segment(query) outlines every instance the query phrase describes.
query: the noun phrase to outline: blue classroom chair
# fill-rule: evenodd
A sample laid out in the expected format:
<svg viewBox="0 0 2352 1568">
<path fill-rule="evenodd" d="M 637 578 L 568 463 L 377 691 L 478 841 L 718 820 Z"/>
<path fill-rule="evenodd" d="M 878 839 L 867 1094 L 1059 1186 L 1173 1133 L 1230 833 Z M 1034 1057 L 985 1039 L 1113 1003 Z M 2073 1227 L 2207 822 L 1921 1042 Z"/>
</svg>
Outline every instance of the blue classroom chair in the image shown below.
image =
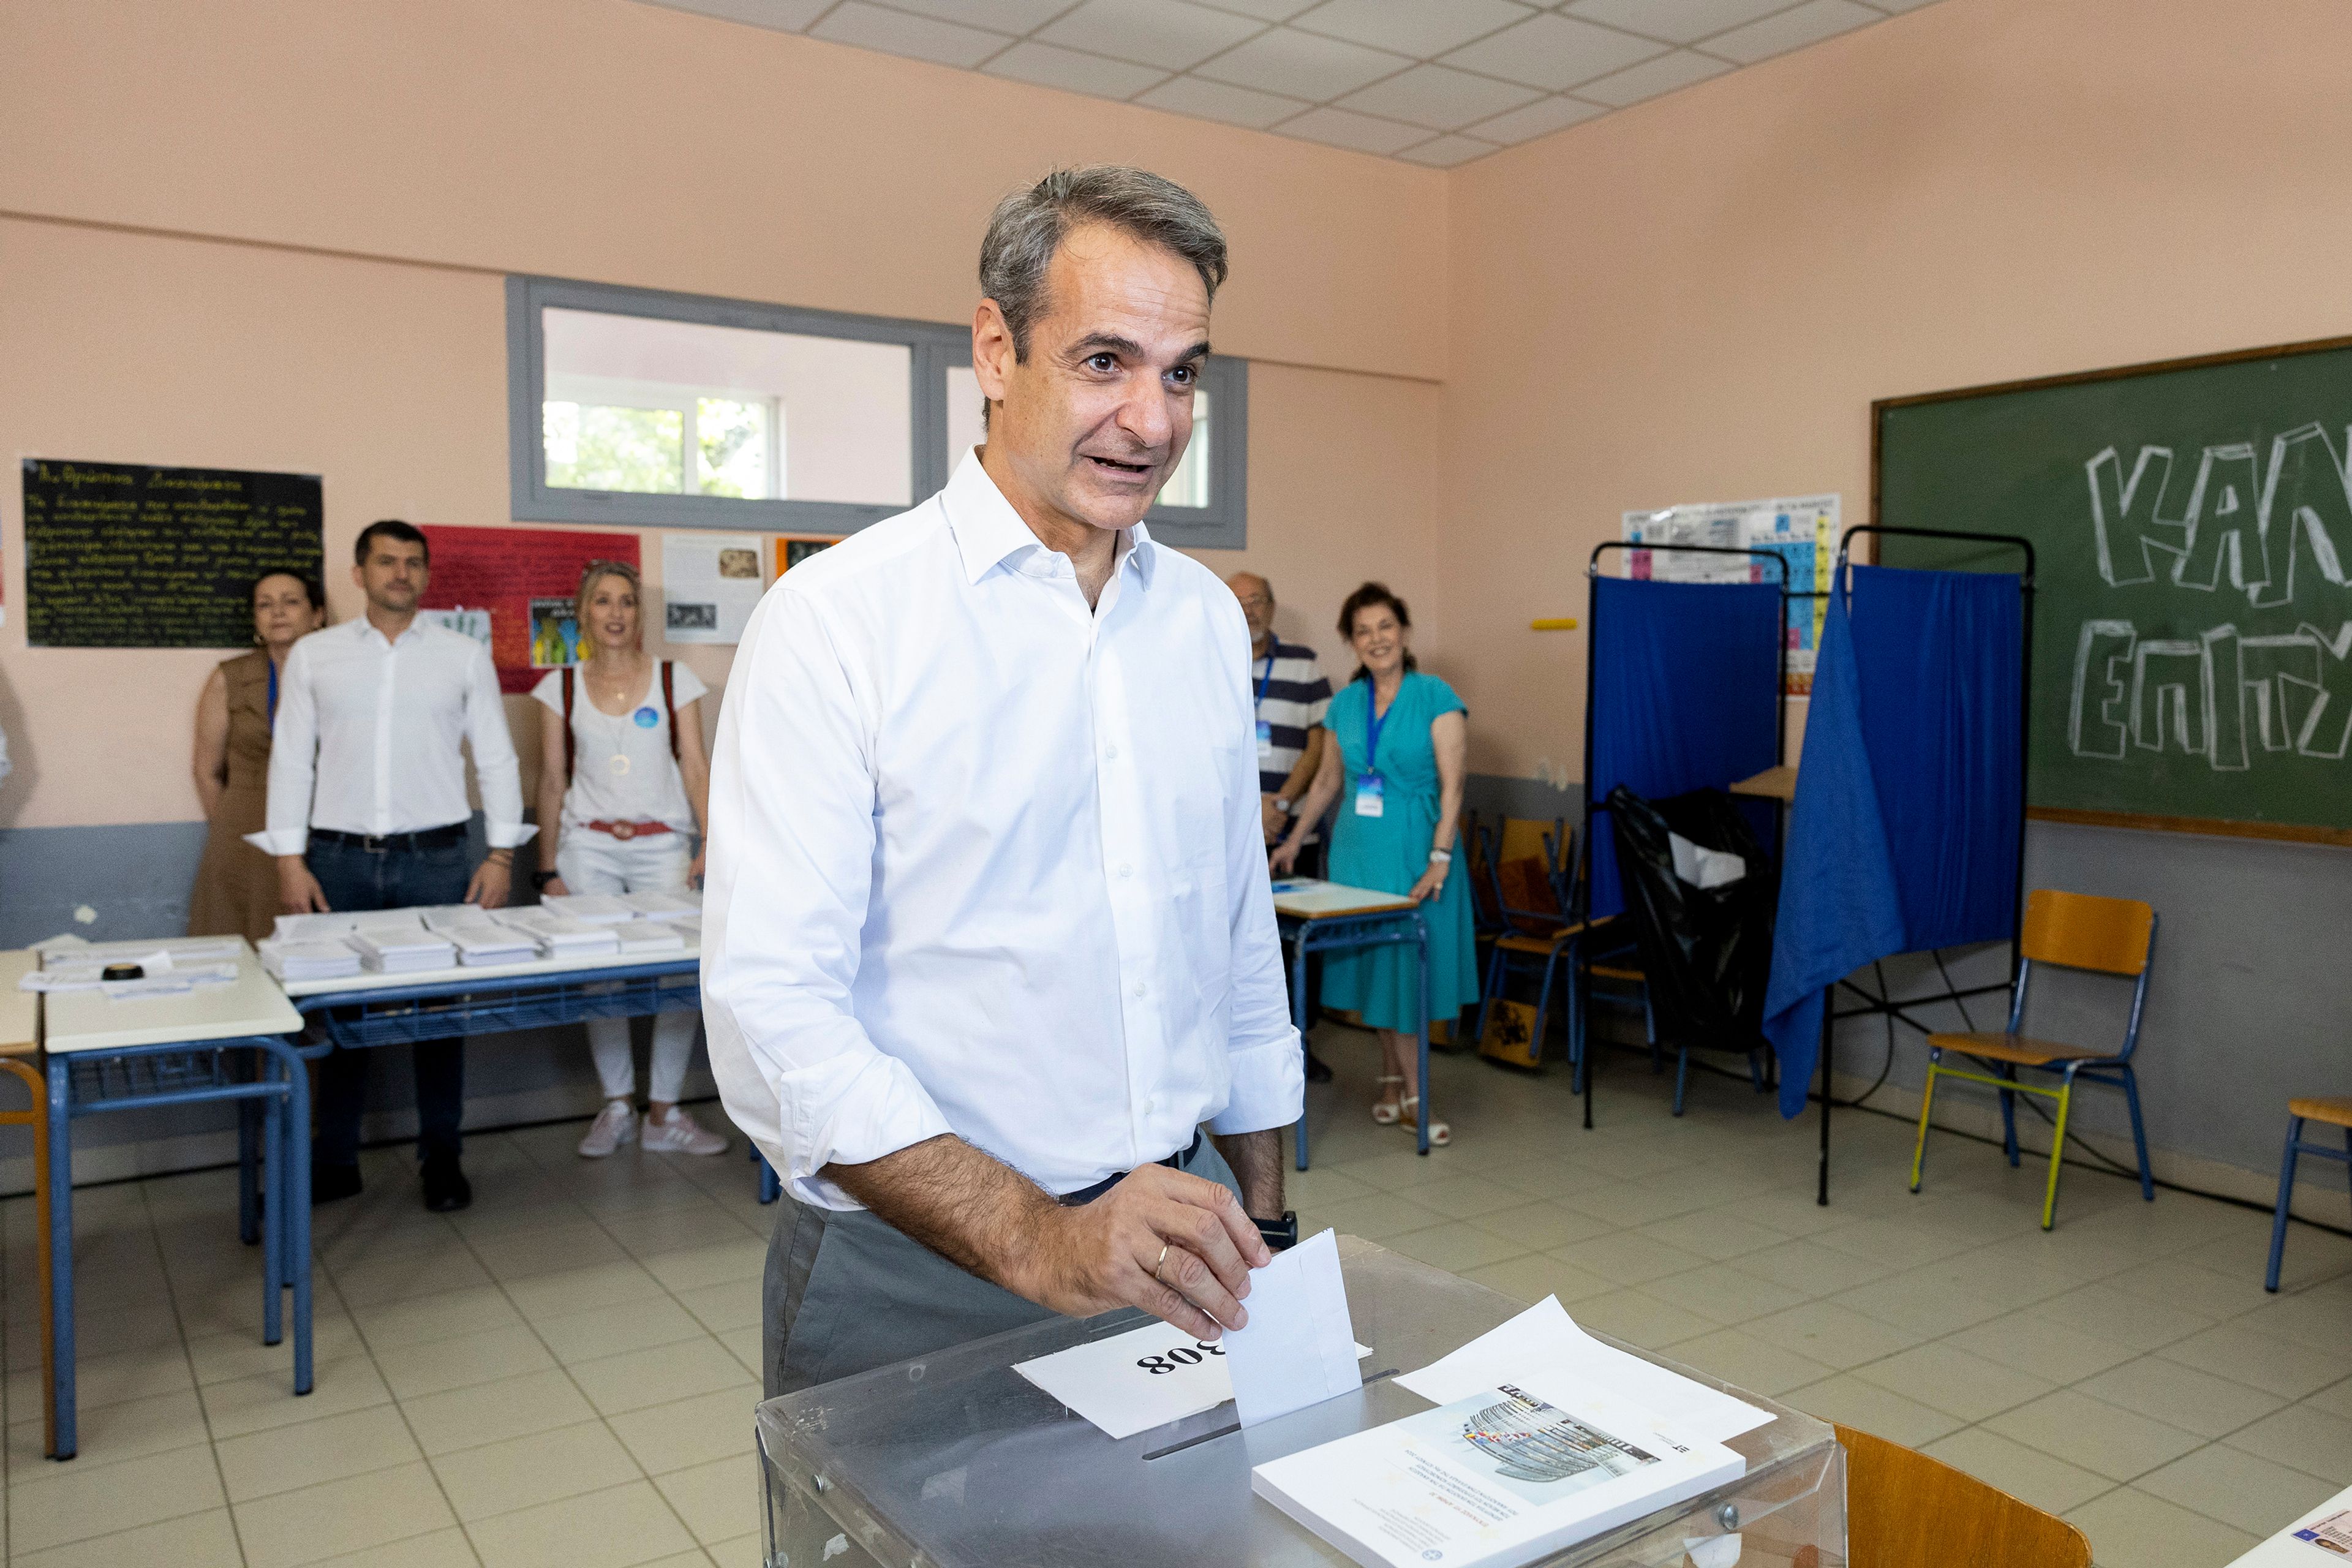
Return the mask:
<svg viewBox="0 0 2352 1568">
<path fill-rule="evenodd" d="M 2299 1098 L 2290 1100 L 2290 1122 L 2284 1149 L 2264 1287 L 2266 1291 L 2275 1293 L 2278 1289 L 2294 1183 L 2299 1153 L 2352 1163 L 2352 1097 Z M 2307 1119 L 2345 1129 L 2345 1149 L 2339 1150 L 2304 1141 L 2303 1132 Z"/>
</svg>

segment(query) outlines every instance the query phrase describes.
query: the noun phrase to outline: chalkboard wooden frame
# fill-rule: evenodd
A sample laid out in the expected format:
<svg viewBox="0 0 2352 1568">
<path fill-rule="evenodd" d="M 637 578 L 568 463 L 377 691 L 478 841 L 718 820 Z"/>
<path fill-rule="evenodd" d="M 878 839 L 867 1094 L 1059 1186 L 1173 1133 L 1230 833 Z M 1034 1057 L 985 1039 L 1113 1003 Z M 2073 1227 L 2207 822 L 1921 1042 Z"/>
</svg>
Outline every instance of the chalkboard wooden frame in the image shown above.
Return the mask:
<svg viewBox="0 0 2352 1568">
<path fill-rule="evenodd" d="M 1871 405 L 1870 521 L 1881 525 L 1885 416 L 1893 410 L 2241 363 L 2352 350 L 2352 335 L 2265 346 L 1874 400 Z M 2029 805 L 2025 811 L 2029 819 L 2111 827 L 2352 847 L 2352 828 L 2317 825 Z"/>
</svg>

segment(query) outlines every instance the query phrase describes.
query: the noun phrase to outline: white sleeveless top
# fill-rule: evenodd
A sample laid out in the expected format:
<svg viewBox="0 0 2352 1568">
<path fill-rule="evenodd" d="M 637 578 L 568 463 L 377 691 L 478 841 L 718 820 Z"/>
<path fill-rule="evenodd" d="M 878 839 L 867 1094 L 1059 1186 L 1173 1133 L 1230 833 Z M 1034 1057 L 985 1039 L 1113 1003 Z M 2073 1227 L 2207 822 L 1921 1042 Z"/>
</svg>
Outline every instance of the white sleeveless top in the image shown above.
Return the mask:
<svg viewBox="0 0 2352 1568">
<path fill-rule="evenodd" d="M 651 661 L 646 689 L 628 711 L 617 716 L 605 713 L 591 700 L 585 679 L 575 671 L 572 726 L 575 756 L 573 774 L 563 799 L 562 826 L 568 832 L 590 821 L 660 821 L 677 832 L 692 835 L 698 829 L 671 748 L 669 717 L 664 704 L 659 661 Z M 685 665 L 672 662 L 672 699 L 681 710 L 709 689 Z M 563 710 L 562 669 L 549 670 L 530 695 L 560 716 Z M 541 766 L 562 766 L 562 756 L 543 758 Z"/>
</svg>

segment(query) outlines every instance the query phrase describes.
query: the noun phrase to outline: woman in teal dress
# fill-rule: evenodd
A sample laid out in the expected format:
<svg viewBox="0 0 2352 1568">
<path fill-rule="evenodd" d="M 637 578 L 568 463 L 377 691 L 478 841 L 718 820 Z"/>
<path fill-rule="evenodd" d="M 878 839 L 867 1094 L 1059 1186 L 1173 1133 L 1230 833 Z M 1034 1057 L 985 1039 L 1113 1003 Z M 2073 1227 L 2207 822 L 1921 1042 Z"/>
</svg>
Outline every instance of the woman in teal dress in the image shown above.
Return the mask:
<svg viewBox="0 0 2352 1568">
<path fill-rule="evenodd" d="M 1337 798 L 1340 805 L 1329 849 L 1328 877 L 1336 883 L 1410 896 L 1422 905 L 1429 952 L 1425 1019 L 1452 1020 L 1478 996 L 1471 901 L 1454 859 L 1466 764 L 1466 709 L 1444 680 L 1417 671 L 1410 650 L 1407 606 L 1382 584 L 1367 582 L 1345 601 L 1339 624 L 1361 661 L 1353 681 L 1330 700 L 1324 723 L 1335 738 L 1272 864 L 1277 875 L 1289 873 L 1305 837 Z M 1384 1068 L 1373 1119 L 1387 1125 L 1418 1121 L 1416 961 L 1411 946 L 1392 944 L 1327 955 L 1320 1000 L 1328 1008 L 1356 1011 L 1381 1038 Z M 1450 1143 L 1451 1128 L 1432 1118 L 1431 1142 Z"/>
</svg>

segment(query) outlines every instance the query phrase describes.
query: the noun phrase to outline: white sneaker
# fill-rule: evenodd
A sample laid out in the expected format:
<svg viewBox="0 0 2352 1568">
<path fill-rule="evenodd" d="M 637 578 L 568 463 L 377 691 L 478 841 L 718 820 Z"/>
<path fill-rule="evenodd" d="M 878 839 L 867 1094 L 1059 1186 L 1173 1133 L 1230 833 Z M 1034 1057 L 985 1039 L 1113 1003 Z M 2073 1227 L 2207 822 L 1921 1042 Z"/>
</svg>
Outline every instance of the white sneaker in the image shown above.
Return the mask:
<svg viewBox="0 0 2352 1568">
<path fill-rule="evenodd" d="M 583 1157 L 599 1159 L 610 1156 L 621 1146 L 632 1142 L 637 1135 L 636 1117 L 629 1101 L 614 1100 L 607 1103 L 578 1146 L 578 1153 Z"/>
<path fill-rule="evenodd" d="M 644 1122 L 640 1143 L 647 1152 L 679 1152 L 700 1156 L 711 1156 L 726 1152 L 730 1142 L 723 1136 L 702 1128 L 686 1109 L 673 1107 L 667 1121 L 656 1121 L 649 1115 Z"/>
</svg>

